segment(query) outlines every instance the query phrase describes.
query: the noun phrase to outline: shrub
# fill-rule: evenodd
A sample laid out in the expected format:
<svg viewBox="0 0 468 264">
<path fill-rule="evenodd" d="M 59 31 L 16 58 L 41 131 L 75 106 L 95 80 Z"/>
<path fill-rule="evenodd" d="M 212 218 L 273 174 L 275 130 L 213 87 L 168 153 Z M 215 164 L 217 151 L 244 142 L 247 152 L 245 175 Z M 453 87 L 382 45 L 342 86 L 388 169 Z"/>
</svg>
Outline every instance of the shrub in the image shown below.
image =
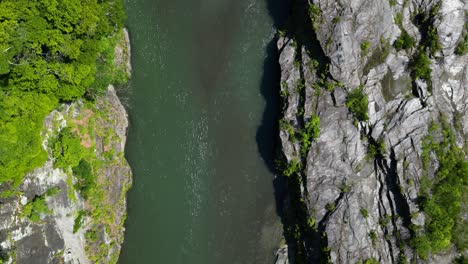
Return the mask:
<svg viewBox="0 0 468 264">
<path fill-rule="evenodd" d="M 91 195 L 94 190 L 96 186 L 95 178 L 92 173 L 92 169 L 91 166 L 86 160 L 82 159 L 77 166 L 73 167 L 72 170 L 77 180 L 74 186 L 75 189 L 79 191 L 82 196 L 86 199 Z"/>
<path fill-rule="evenodd" d="M 364 264 L 379 264 L 379 261 L 374 258 L 371 258 L 366 260 L 365 259 Z"/>
<path fill-rule="evenodd" d="M 413 38 L 405 31 L 407 30 L 402 29 L 402 31 L 399 37 L 395 40 L 394 45 L 395 49 L 398 51 L 402 50 L 403 49 L 407 50 L 414 47 L 415 46 L 415 42 Z"/>
<path fill-rule="evenodd" d="M 301 166 L 298 160 L 294 159 L 289 162 L 286 168 L 283 172 L 283 175 L 288 177 L 298 172 Z"/>
<path fill-rule="evenodd" d="M 375 230 L 371 230 L 369 234 L 369 236 L 371 239 L 373 245 L 377 244 L 376 243 L 377 238 L 377 234 L 376 234 Z"/>
<path fill-rule="evenodd" d="M 56 187 L 53 187 L 47 190 L 45 194 L 47 196 L 54 196 L 60 192 L 60 188 L 55 186 Z"/>
<path fill-rule="evenodd" d="M 368 151 L 367 155 L 370 157 L 375 158 L 383 157 L 386 151 L 386 149 L 384 141 L 381 139 L 376 140 L 378 141 L 371 141 L 369 142 L 367 151 Z"/>
<path fill-rule="evenodd" d="M 363 56 L 367 55 L 368 52 L 370 48 L 371 44 L 369 41 L 365 41 L 360 44 L 362 45 L 360 45 Z"/>
<path fill-rule="evenodd" d="M 361 85 L 360 87 L 355 89 L 349 93 L 346 99 L 346 105 L 351 113 L 352 113 L 357 120 L 362 121 L 367 121 L 368 119 L 368 99 L 366 95 L 364 94 L 363 89 L 364 87 Z"/>
<path fill-rule="evenodd" d="M 43 196 L 38 196 L 34 198 L 31 202 L 27 203 L 23 208 L 23 211 L 21 215 L 23 217 L 27 217 L 33 222 L 39 222 L 40 220 L 40 215 L 43 214 L 50 214 L 51 212 L 46 203 L 44 194 Z"/>
<path fill-rule="evenodd" d="M 438 36 L 437 29 L 435 26 L 431 25 L 432 26 L 429 26 L 427 31 L 426 34 L 427 35 L 424 41 L 423 45 L 429 48 L 430 54 L 434 55 L 436 52 L 442 49 L 442 46 L 439 41 Z"/>
<path fill-rule="evenodd" d="M 362 208 L 362 206 L 360 210 L 362 216 L 365 218 L 367 218 L 369 216 L 368 212 L 366 208 Z"/>
<path fill-rule="evenodd" d="M 315 230 L 316 228 L 316 222 L 315 218 L 311 217 L 309 217 L 307 223 L 310 229 Z"/>
<path fill-rule="evenodd" d="M 312 3 L 309 4 L 309 8 L 308 10 L 309 16 L 313 24 L 314 31 L 315 30 L 317 30 L 318 26 L 318 20 L 322 13 L 322 12 L 318 6 Z"/>
<path fill-rule="evenodd" d="M 65 168 L 77 166 L 79 162 L 84 155 L 84 147 L 81 146 L 81 142 L 80 138 L 73 133 L 69 127 L 65 127 L 59 134 L 57 138 L 53 141 L 52 152 L 55 161 L 54 165 L 58 168 Z"/>
<path fill-rule="evenodd" d="M 458 55 L 465 55 L 468 51 L 468 31 L 467 33 L 468 27 L 468 23 L 465 23 L 465 29 L 463 33 L 455 50 L 455 53 Z"/>
<path fill-rule="evenodd" d="M 431 80 L 431 76 L 432 70 L 430 67 L 431 62 L 426 54 L 423 49 L 420 49 L 418 53 L 416 54 L 411 63 L 413 78 L 418 78 L 424 80 L 429 84 L 430 84 Z"/>
<path fill-rule="evenodd" d="M 301 151 L 301 156 L 306 156 L 312 141 L 316 139 L 319 135 L 320 131 L 320 119 L 319 117 L 314 115 L 311 118 L 306 124 L 304 130 L 300 133 L 301 139 L 301 146 L 300 153 Z"/>
<path fill-rule="evenodd" d="M 85 214 L 85 211 L 81 210 L 78 213 L 78 214 L 74 221 L 73 232 L 74 233 L 76 233 L 81 227 L 82 226 Z"/>
<path fill-rule="evenodd" d="M 333 202 L 329 203 L 326 205 L 326 210 L 330 212 L 335 210 L 336 208 L 336 204 Z"/>
</svg>

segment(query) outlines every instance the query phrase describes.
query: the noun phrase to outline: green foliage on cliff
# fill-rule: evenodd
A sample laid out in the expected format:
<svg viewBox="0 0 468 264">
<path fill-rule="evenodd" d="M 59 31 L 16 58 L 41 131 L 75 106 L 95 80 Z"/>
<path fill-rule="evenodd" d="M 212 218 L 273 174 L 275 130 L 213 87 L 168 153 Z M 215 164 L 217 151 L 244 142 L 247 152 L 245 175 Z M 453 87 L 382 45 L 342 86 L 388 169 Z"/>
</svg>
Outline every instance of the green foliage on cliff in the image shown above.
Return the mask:
<svg viewBox="0 0 468 264">
<path fill-rule="evenodd" d="M 430 131 L 432 132 L 424 139 L 423 146 L 423 157 L 424 168 L 428 168 L 431 158 L 431 153 L 435 154 L 439 163 L 439 166 L 434 179 L 429 181 L 425 175 L 425 183 L 421 187 L 421 207 L 426 216 L 426 222 L 424 228 L 424 232 L 418 235 L 413 241 L 413 245 L 416 249 L 419 255 L 424 258 L 433 253 L 437 253 L 447 249 L 452 242 L 457 242 L 463 233 L 456 232 L 457 228 L 466 224 L 460 217 L 462 207 L 463 193 L 467 191 L 468 175 L 468 161 L 464 160 L 464 154 L 463 150 L 457 147 L 455 141 L 455 137 L 451 128 L 442 116 L 441 120 L 442 128 L 439 132 L 438 126 L 432 125 Z M 456 244 L 462 252 L 466 247 L 466 243 Z M 436 141 L 436 133 L 441 133 L 442 137 Z"/>
<path fill-rule="evenodd" d="M 301 143 L 301 147 L 300 151 L 302 158 L 306 156 L 312 141 L 316 139 L 319 135 L 320 131 L 320 119 L 319 117 L 314 115 L 310 118 L 309 122 L 307 122 L 304 129 L 300 134 Z"/>
<path fill-rule="evenodd" d="M 426 82 L 430 87 L 432 70 L 430 67 L 431 62 L 428 56 L 424 50 L 420 49 L 416 55 L 414 57 L 411 63 L 412 70 L 412 74 L 414 79 L 418 78 L 426 81 Z"/>
<path fill-rule="evenodd" d="M 73 167 L 72 169 L 73 173 L 76 177 L 77 181 L 74 186 L 76 190 L 78 190 L 82 196 L 86 199 L 91 196 L 96 186 L 96 181 L 94 176 L 92 173 L 92 169 L 90 164 L 86 160 L 82 159 L 77 166 Z"/>
<path fill-rule="evenodd" d="M 406 30 L 402 29 L 402 31 L 399 37 L 395 40 L 394 44 L 393 44 L 396 50 L 399 51 L 403 49 L 407 50 L 408 49 L 412 48 L 415 46 L 415 42 L 413 38 L 408 34 Z"/>
<path fill-rule="evenodd" d="M 0 183 L 10 181 L 18 185 L 25 174 L 34 168 L 42 165 L 46 160 L 47 156 L 46 152 L 42 149 L 40 132 L 42 128 L 42 124 L 44 117 L 57 105 L 57 99 L 51 98 L 47 95 L 33 92 L 9 92 L 5 91 L 0 86 Z"/>
<path fill-rule="evenodd" d="M 455 50 L 455 53 L 458 55 L 465 55 L 468 51 L 468 21 L 466 24 L 465 22 L 465 27 L 463 32 L 461 36 L 458 44 Z"/>
<path fill-rule="evenodd" d="M 55 160 L 54 164 L 56 167 L 65 169 L 71 166 L 77 166 L 80 161 L 82 157 L 86 155 L 86 151 L 84 147 L 81 146 L 81 141 L 79 137 L 71 131 L 70 127 L 65 127 L 59 134 L 56 139 L 52 141 L 52 153 Z"/>
<path fill-rule="evenodd" d="M 322 14 L 322 12 L 318 6 L 312 3 L 309 3 L 309 8 L 308 10 L 309 16 L 312 22 L 314 30 L 317 30 L 319 21 L 318 21 L 320 17 Z"/>
<path fill-rule="evenodd" d="M 369 41 L 365 41 L 361 43 L 360 46 L 363 56 L 366 56 L 368 53 L 371 46 L 371 43 Z"/>
<path fill-rule="evenodd" d="M 27 217 L 33 222 L 39 222 L 40 220 L 40 215 L 43 214 L 49 214 L 52 212 L 51 211 L 48 207 L 45 200 L 45 195 L 41 195 L 36 197 L 30 202 L 26 204 L 23 208 L 23 213 L 22 211 L 21 217 Z"/>
<path fill-rule="evenodd" d="M 85 211 L 81 210 L 80 210 L 74 221 L 73 232 L 74 233 L 76 233 L 81 227 L 83 223 L 85 214 Z"/>
<path fill-rule="evenodd" d="M 352 113 L 357 120 L 362 121 L 367 121 L 368 119 L 368 99 L 366 95 L 364 94 L 363 89 L 364 87 L 361 85 L 360 87 L 355 89 L 349 93 L 346 99 L 346 105 L 351 113 Z"/>
<path fill-rule="evenodd" d="M 92 0 L 2 0 L 0 4 L 0 175 L 0 183 L 12 182 L 18 185 L 25 173 L 43 164 L 47 157 L 42 147 L 40 133 L 44 117 L 61 102 L 79 99 L 85 94 L 91 97 L 100 92 L 118 75 L 116 70 L 110 66 L 113 48 L 116 42 L 114 36 L 123 27 L 124 14 L 121 0 L 108 0 L 104 1 Z M 62 166 L 68 160 L 63 160 Z"/>
<path fill-rule="evenodd" d="M 298 160 L 294 159 L 289 162 L 286 167 L 283 171 L 283 175 L 288 177 L 298 172 L 301 167 L 301 163 Z"/>
<path fill-rule="evenodd" d="M 362 216 L 365 218 L 367 218 L 369 215 L 368 210 L 365 208 L 361 207 L 360 211 Z"/>
</svg>

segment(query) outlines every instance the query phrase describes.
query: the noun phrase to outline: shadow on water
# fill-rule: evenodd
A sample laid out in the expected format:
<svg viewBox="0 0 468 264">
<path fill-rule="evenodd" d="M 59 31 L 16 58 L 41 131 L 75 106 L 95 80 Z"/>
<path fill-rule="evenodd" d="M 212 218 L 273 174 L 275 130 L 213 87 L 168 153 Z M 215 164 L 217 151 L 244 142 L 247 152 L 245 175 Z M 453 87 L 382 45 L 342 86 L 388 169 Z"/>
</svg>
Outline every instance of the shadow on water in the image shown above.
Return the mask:
<svg viewBox="0 0 468 264">
<path fill-rule="evenodd" d="M 256 140 L 259 153 L 269 170 L 274 174 L 276 173 L 275 159 L 276 155 L 276 145 L 279 141 L 278 136 L 278 119 L 280 112 L 280 98 L 279 94 L 280 86 L 281 71 L 279 63 L 279 54 L 276 46 L 277 38 L 275 37 L 269 43 L 266 48 L 266 57 L 263 64 L 263 72 L 260 89 L 261 93 L 265 100 L 266 104 L 262 118 L 262 121 L 256 133 Z M 268 10 L 269 14 L 273 20 L 273 24 L 276 29 L 284 27 L 288 16 L 290 4 L 290 0 L 267 0 Z M 281 204 L 285 191 L 285 187 L 286 181 L 281 177 L 276 177 L 273 182 L 275 194 L 277 214 L 281 216 Z"/>
</svg>

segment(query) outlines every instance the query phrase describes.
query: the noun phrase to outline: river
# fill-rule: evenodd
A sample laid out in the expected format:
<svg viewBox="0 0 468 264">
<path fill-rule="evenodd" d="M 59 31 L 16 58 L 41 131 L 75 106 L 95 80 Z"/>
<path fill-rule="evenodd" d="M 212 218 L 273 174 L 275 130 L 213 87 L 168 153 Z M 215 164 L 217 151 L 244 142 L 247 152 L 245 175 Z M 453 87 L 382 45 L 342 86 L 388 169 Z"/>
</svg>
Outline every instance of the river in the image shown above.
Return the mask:
<svg viewBox="0 0 468 264">
<path fill-rule="evenodd" d="M 192 263 L 196 264 L 227 263 L 273 263 L 274 251 L 280 243 L 282 230 L 275 206 L 273 156 L 278 99 L 276 93 L 279 80 L 273 38 L 275 33 L 274 24 L 280 23 L 286 11 L 287 0 L 126 0 L 127 22 L 132 44 L 133 79 L 122 96 L 129 112 L 130 124 L 126 153 L 134 174 L 134 184 L 128 195 L 128 212 L 125 237 L 119 263 Z"/>
</svg>

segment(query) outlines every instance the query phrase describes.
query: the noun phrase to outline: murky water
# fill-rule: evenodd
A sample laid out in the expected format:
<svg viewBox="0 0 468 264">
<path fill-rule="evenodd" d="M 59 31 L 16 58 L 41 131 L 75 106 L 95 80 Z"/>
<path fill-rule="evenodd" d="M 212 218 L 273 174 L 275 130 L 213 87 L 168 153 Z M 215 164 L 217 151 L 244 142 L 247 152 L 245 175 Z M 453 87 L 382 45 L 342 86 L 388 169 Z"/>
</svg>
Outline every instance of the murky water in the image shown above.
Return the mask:
<svg viewBox="0 0 468 264">
<path fill-rule="evenodd" d="M 281 229 L 275 207 L 272 166 L 277 99 L 274 95 L 278 77 L 272 40 L 275 32 L 271 15 L 285 13 L 286 1 L 245 0 L 125 0 L 132 43 L 134 73 L 129 92 L 123 95 L 127 100 L 131 124 L 127 147 L 127 157 L 134 171 L 134 185 L 128 196 L 128 214 L 125 240 L 119 263 L 271 263 L 281 235 Z"/>
</svg>

